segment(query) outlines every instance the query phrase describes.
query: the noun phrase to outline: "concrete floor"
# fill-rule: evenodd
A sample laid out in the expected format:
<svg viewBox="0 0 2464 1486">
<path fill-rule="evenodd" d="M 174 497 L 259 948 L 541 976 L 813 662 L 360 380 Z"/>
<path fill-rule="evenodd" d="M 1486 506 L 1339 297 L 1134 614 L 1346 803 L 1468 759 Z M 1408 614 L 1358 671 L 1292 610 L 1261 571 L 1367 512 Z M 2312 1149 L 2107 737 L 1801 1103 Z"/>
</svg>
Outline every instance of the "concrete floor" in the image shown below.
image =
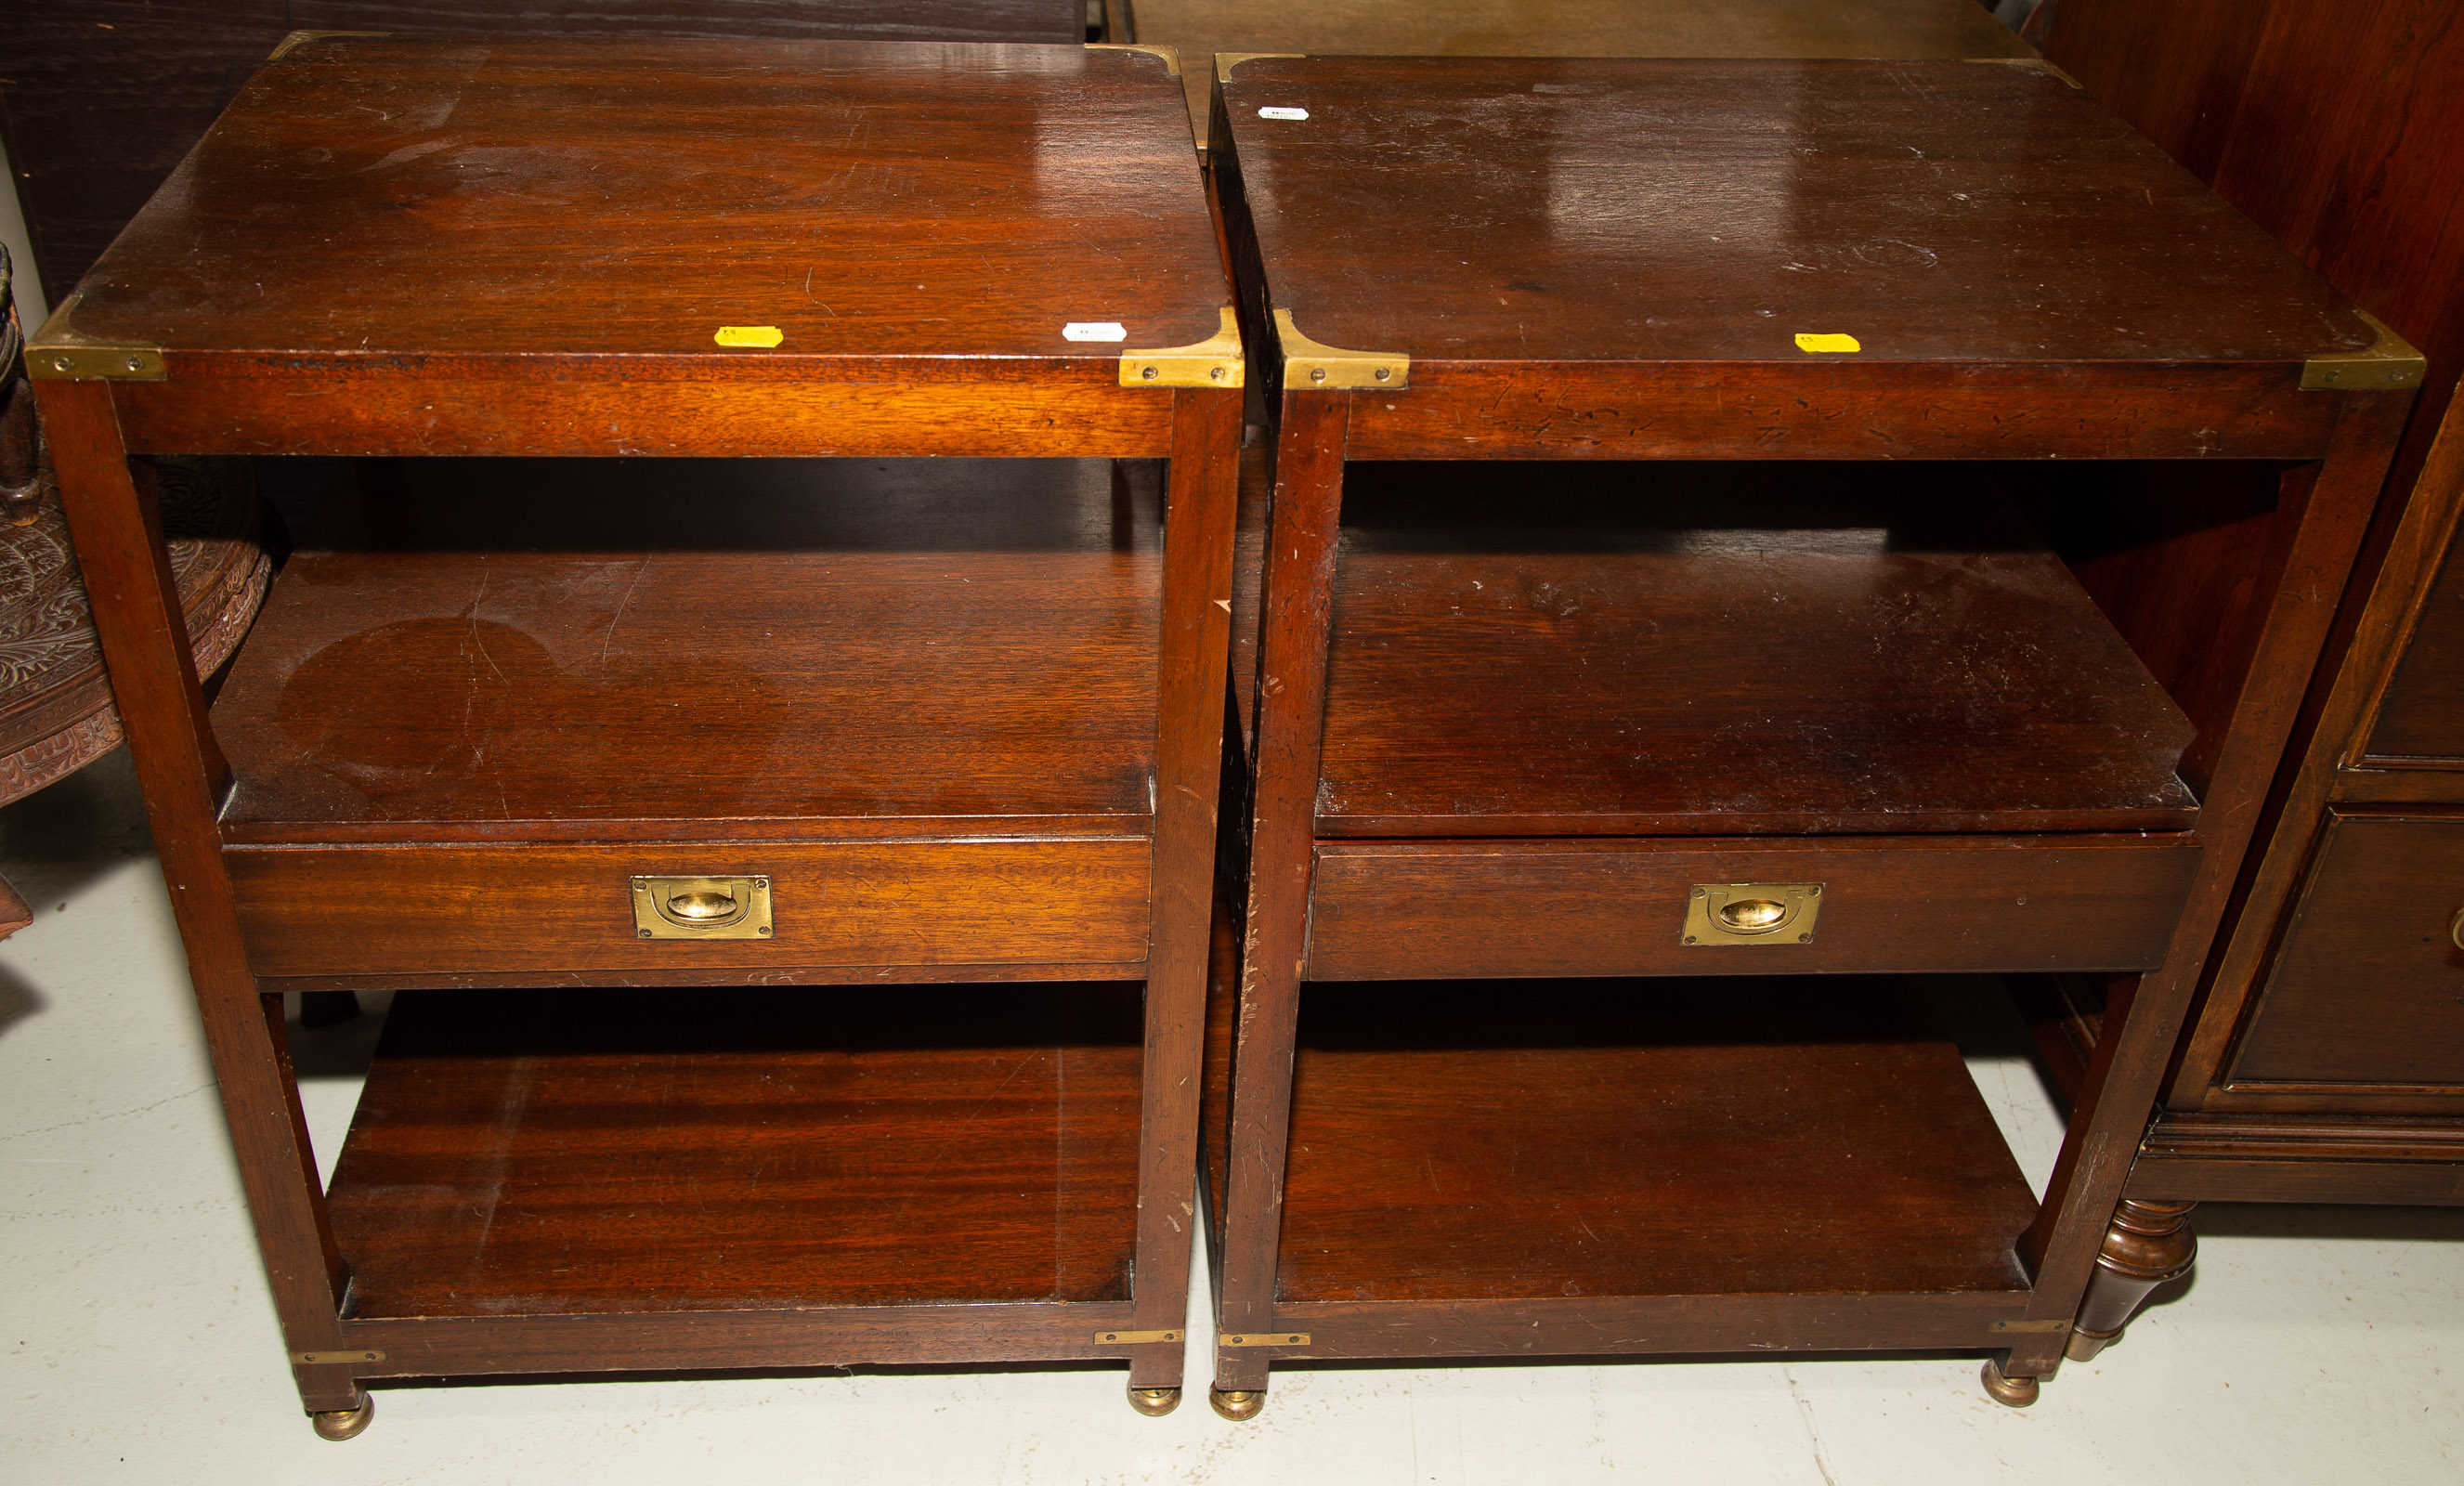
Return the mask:
<svg viewBox="0 0 2464 1486">
<path fill-rule="evenodd" d="M 1161 1421 L 1130 1412 L 1118 1371 L 1056 1369 L 385 1389 L 369 1432 L 341 1446 L 317 1440 L 298 1412 L 245 1216 L 168 911 L 121 754 L 0 815 L 0 868 L 39 910 L 38 922 L 0 948 L 0 1482 L 283 1482 L 808 1480 L 837 1482 L 1546 1482 L 1895 1483 L 2010 1479 L 2247 1483 L 2464 1479 L 2464 1212 L 2215 1206 L 2202 1210 L 2199 1273 L 2094 1365 L 2073 1365 L 2024 1412 L 1987 1401 L 1971 1357 L 1279 1370 L 1265 1415 L 1235 1427 L 1193 1401 Z M 2010 1023 L 1982 1022 L 1966 1033 L 1979 1084 L 2033 1178 L 2049 1169 L 2060 1126 Z M 339 1147 L 377 1017 L 295 1037 L 320 1157 Z"/>
</svg>

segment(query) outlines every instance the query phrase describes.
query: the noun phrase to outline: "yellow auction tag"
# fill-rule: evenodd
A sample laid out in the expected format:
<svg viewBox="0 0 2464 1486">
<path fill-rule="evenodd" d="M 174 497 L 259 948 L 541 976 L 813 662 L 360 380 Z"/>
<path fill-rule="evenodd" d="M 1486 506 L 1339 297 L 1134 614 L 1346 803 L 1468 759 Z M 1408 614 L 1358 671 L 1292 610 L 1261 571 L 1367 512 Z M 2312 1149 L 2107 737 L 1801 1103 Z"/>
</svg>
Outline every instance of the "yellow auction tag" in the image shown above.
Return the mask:
<svg viewBox="0 0 2464 1486">
<path fill-rule="evenodd" d="M 714 339 L 720 346 L 769 348 L 778 346 L 783 339 L 783 333 L 776 326 L 722 326 L 717 329 Z"/>
<path fill-rule="evenodd" d="M 1855 337 L 1843 334 L 1823 334 L 1796 333 L 1794 342 L 1800 350 L 1810 353 L 1854 353 L 1861 350 L 1860 343 Z"/>
</svg>

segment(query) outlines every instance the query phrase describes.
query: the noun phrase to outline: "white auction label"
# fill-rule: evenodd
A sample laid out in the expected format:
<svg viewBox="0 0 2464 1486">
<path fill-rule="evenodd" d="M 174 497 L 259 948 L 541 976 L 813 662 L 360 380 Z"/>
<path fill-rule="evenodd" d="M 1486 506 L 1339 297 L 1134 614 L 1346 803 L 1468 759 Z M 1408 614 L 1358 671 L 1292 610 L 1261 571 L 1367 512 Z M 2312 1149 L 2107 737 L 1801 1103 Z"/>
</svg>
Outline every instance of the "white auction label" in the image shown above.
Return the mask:
<svg viewBox="0 0 2464 1486">
<path fill-rule="evenodd" d="M 1126 328 L 1119 322 L 1071 322 L 1065 325 L 1063 333 L 1066 339 L 1073 341 L 1089 341 L 1117 342 L 1126 339 Z"/>
<path fill-rule="evenodd" d="M 1259 117 L 1269 120 L 1306 120 L 1309 116 L 1306 108 L 1279 106 L 1265 106 L 1258 109 Z"/>
</svg>

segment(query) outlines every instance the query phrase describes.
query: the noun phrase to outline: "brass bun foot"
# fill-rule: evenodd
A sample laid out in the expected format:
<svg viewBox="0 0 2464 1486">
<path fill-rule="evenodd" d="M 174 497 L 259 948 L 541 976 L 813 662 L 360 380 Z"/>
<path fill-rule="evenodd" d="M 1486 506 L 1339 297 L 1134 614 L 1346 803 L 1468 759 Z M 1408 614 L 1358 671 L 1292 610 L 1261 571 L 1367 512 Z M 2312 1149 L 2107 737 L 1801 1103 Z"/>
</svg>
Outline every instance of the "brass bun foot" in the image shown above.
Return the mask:
<svg viewBox="0 0 2464 1486">
<path fill-rule="evenodd" d="M 1244 1421 L 1256 1417 L 1263 1409 L 1265 1392 L 1262 1389 L 1231 1389 L 1210 1388 L 1210 1405 L 1218 1414 L 1228 1420 Z"/>
<path fill-rule="evenodd" d="M 360 1405 L 354 1410 L 312 1412 L 311 1421 L 316 1433 L 323 1439 L 340 1442 L 353 1438 L 364 1431 L 372 1418 L 374 1403 L 373 1395 L 362 1391 Z"/>
<path fill-rule="evenodd" d="M 1983 1366 L 1981 1379 L 1985 1391 L 1997 1402 L 2013 1408 L 2025 1408 L 2037 1401 L 2040 1391 L 2039 1380 L 2034 1377 L 2009 1377 L 2003 1373 L 1998 1362 L 1989 1359 Z"/>
<path fill-rule="evenodd" d="M 1141 1388 L 1133 1386 L 1128 1389 L 1130 1406 L 1143 1416 L 1159 1417 L 1173 1412 L 1181 1401 L 1182 1389 L 1178 1388 Z"/>
<path fill-rule="evenodd" d="M 2074 1328 L 2065 1344 L 2065 1355 L 2068 1360 L 2078 1362 L 2089 1362 L 2103 1349 L 2114 1343 L 2122 1333 L 2121 1328 L 2101 1332 Z"/>
</svg>

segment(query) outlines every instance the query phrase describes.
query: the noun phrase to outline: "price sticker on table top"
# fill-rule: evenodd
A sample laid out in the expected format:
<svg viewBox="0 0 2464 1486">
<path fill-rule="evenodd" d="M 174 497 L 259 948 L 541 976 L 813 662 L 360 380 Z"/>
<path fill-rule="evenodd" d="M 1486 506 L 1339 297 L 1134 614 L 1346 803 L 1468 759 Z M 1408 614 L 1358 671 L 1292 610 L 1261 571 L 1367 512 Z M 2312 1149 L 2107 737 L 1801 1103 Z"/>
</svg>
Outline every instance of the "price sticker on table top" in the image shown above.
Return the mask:
<svg viewBox="0 0 2464 1486">
<path fill-rule="evenodd" d="M 1258 109 L 1258 114 L 1262 119 L 1281 120 L 1306 120 L 1309 116 L 1306 108 L 1284 106 L 1265 106 Z"/>
<path fill-rule="evenodd" d="M 1072 341 L 1119 342 L 1126 339 L 1125 326 L 1119 322 L 1070 322 L 1064 325 L 1063 333 L 1065 339 Z"/>
<path fill-rule="evenodd" d="M 1861 344 L 1856 337 L 1843 334 L 1798 333 L 1793 337 L 1794 344 L 1802 351 L 1813 354 L 1831 353 L 1854 353 L 1861 351 Z"/>
</svg>

